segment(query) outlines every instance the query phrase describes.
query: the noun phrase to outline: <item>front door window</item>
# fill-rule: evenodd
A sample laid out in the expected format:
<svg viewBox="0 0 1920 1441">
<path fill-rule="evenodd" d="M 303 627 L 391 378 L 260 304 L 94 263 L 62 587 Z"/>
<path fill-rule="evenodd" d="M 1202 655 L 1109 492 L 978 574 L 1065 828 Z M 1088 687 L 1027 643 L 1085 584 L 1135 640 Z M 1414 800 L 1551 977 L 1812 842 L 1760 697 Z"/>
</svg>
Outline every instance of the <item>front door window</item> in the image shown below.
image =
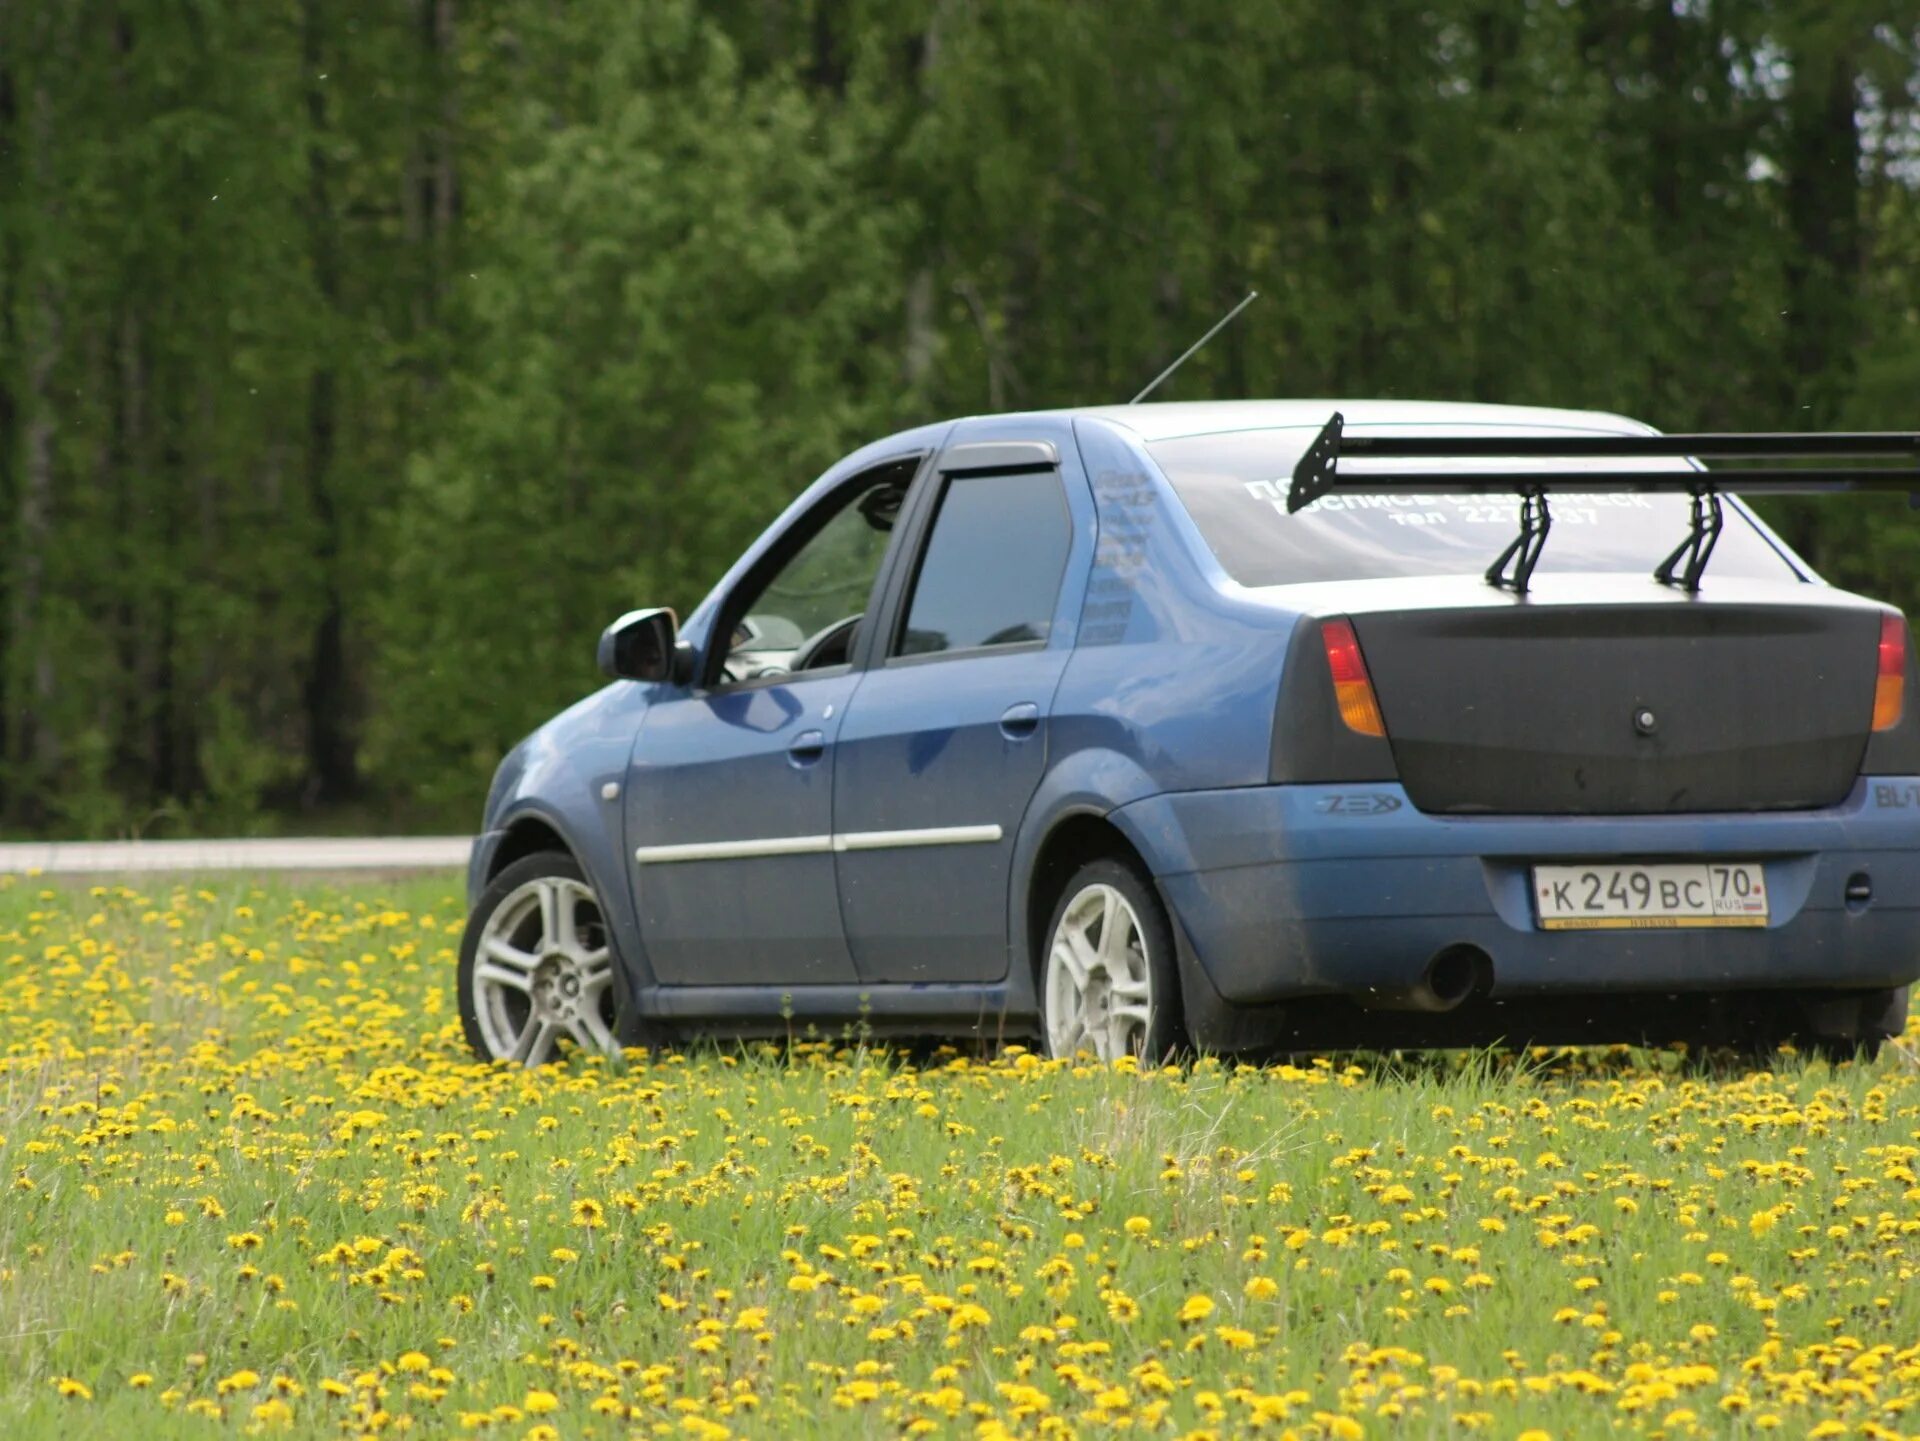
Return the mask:
<svg viewBox="0 0 1920 1441">
<path fill-rule="evenodd" d="M 786 561 L 758 590 L 736 600 L 730 608 L 731 630 L 719 682 L 730 684 L 824 669 L 847 662 L 906 489 L 917 465 L 912 460 L 878 469 L 850 488 Z"/>
</svg>

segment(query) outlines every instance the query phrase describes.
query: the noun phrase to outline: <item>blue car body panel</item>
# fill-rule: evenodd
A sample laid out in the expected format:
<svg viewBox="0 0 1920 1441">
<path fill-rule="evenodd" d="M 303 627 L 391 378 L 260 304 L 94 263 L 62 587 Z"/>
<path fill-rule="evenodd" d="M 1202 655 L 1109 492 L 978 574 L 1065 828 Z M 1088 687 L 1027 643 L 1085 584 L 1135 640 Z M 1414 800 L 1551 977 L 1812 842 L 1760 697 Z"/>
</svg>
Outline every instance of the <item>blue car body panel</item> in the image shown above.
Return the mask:
<svg viewBox="0 0 1920 1441">
<path fill-rule="evenodd" d="M 727 597 L 822 498 L 884 461 L 925 457 L 898 524 L 908 532 L 933 503 L 935 457 L 984 440 L 1042 441 L 1056 448 L 1073 540 L 1045 643 L 968 655 L 885 659 L 864 635 L 850 665 L 735 689 L 616 681 L 555 718 L 509 753 L 496 776 L 468 877 L 473 898 L 508 858 L 549 837 L 573 852 L 605 906 L 632 1012 L 655 1020 L 749 1030 L 842 1020 L 1012 1036 L 1030 1032 L 1036 1015 L 1036 876 L 1062 827 L 1096 822 L 1124 840 L 1156 883 L 1174 921 L 1190 978 L 1212 994 L 1199 1016 L 1329 994 L 1359 998 L 1412 985 L 1437 950 L 1464 944 L 1494 957 L 1494 995 L 1893 987 L 1920 976 L 1920 779 L 1866 775 L 1840 806 L 1751 814 L 1467 816 L 1422 813 L 1398 781 L 1272 784 L 1275 719 L 1297 626 L 1315 621 L 1341 594 L 1307 587 L 1245 588 L 1229 579 L 1123 409 L 988 417 L 923 427 L 861 449 L 823 475 L 753 545 L 679 630 L 704 655 Z M 1538 928 L 1527 867 L 1538 862 L 1705 856 L 1762 860 L 1774 909 L 1766 929 L 1574 932 Z M 821 846 L 769 856 L 650 864 L 644 858 L 706 843 L 798 839 Z M 996 835 L 939 850 L 885 844 L 886 836 L 934 827 Z M 873 592 L 875 614 L 892 614 L 911 578 L 891 556 Z M 1249 413 L 1248 426 L 1307 422 Z M 1201 1023 L 1193 1040 L 1226 1043 Z"/>
</svg>

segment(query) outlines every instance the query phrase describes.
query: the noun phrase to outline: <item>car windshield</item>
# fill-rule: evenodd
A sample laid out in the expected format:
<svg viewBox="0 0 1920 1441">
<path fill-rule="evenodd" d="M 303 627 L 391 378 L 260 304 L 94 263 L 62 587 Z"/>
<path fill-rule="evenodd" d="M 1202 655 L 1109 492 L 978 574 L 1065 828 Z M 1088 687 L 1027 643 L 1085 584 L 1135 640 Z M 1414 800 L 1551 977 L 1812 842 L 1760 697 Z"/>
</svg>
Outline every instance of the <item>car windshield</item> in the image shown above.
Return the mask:
<svg viewBox="0 0 1920 1441">
<path fill-rule="evenodd" d="M 1400 577 L 1477 574 L 1484 571 L 1518 531 L 1518 498 L 1474 495 L 1331 495 L 1290 516 L 1285 505 L 1292 470 L 1315 434 L 1308 428 L 1286 428 L 1197 436 L 1151 442 L 1148 448 L 1230 577 L 1246 586 Z M 1550 500 L 1553 525 L 1538 568 L 1543 572 L 1651 572 L 1687 534 L 1689 501 L 1683 494 L 1554 494 Z M 1710 565 L 1714 575 L 1793 580 L 1796 573 L 1761 532 L 1731 507 Z M 1473 470 L 1494 469 L 1491 462 L 1471 461 Z"/>
</svg>

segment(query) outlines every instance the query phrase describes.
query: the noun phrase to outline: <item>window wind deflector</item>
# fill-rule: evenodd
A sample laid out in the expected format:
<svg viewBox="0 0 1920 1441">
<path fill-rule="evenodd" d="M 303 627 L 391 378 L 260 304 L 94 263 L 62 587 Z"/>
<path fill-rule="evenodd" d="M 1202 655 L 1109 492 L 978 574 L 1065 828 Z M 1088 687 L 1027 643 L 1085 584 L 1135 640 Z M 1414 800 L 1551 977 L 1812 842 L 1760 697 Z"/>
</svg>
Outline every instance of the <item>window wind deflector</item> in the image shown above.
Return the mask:
<svg viewBox="0 0 1920 1441">
<path fill-rule="evenodd" d="M 1771 494 L 1903 492 L 1920 508 L 1920 432 L 1707 433 L 1654 435 L 1516 435 L 1474 436 L 1394 435 L 1344 436 L 1344 416 L 1334 412 L 1294 469 L 1286 506 L 1291 514 L 1329 494 L 1512 494 L 1522 499 L 1521 534 L 1488 572 L 1489 583 L 1524 593 L 1550 526 L 1550 493 L 1683 493 L 1693 498 L 1689 534 L 1654 573 L 1657 580 L 1695 593 L 1721 527 L 1722 490 Z M 1341 471 L 1342 460 L 1640 461 L 1657 457 L 1736 463 L 1692 470 L 1525 469 L 1387 470 Z M 1790 465 L 1752 464 L 1788 460 Z"/>
<path fill-rule="evenodd" d="M 1034 440 L 970 442 L 950 447 L 942 453 L 937 469 L 943 474 L 951 476 L 975 474 L 1033 472 L 1055 469 L 1059 464 L 1059 453 L 1053 442 Z"/>
</svg>

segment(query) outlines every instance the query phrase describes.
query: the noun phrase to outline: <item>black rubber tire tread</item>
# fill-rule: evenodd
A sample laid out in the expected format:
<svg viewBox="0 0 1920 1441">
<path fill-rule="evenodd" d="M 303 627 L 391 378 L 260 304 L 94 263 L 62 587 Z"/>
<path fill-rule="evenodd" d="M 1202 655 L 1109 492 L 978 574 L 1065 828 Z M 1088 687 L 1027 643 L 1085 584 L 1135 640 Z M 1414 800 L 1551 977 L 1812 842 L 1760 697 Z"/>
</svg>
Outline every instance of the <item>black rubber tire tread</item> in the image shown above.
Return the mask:
<svg viewBox="0 0 1920 1441">
<path fill-rule="evenodd" d="M 605 916 L 604 904 L 574 857 L 562 851 L 542 850 L 520 858 L 502 869 L 483 891 L 469 917 L 460 946 L 456 978 L 457 1001 L 465 1039 L 476 1056 L 483 1061 L 497 1060 L 485 1048 L 472 995 L 472 977 L 483 920 L 512 892 L 535 879 L 556 878 L 576 881 L 588 888 Z M 621 988 L 617 980 L 613 988 L 616 1008 L 613 1035 L 624 1042 L 629 1034 L 624 1018 L 618 1015 Z M 613 963 L 620 965 L 616 952 Z"/>
<path fill-rule="evenodd" d="M 1091 884 L 1107 884 L 1119 891 L 1134 908 L 1145 944 L 1151 992 L 1149 1022 L 1140 1060 L 1144 1065 L 1182 1058 L 1188 1049 L 1184 1032 L 1181 988 L 1172 927 L 1155 886 L 1136 865 L 1114 858 L 1101 858 L 1082 865 L 1067 880 L 1054 907 L 1044 934 L 1037 987 L 1041 1015 L 1040 1046 L 1047 1050 L 1046 973 L 1053 937 L 1072 898 Z"/>
</svg>

